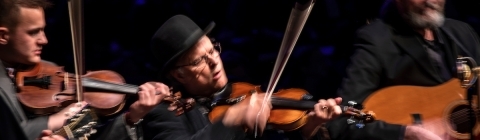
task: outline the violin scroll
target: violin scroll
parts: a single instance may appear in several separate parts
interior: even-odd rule
[[[179,92],[177,92],[172,95],[163,99],[166,101],[170,102],[170,106],[168,108],[169,111],[175,111],[175,115],[178,116],[182,115],[185,111],[186,112],[190,111],[195,104],[195,100],[193,98],[189,98],[185,99],[181,98],[181,93]]]
[[[366,113],[354,107],[357,105],[357,102],[353,101],[348,101],[348,106],[343,106],[342,111],[346,114],[350,115],[350,118],[346,120],[348,124],[352,124],[356,123],[356,127],[361,128],[362,128],[365,126],[364,122],[369,123],[375,120],[375,113],[372,111],[367,111]]]

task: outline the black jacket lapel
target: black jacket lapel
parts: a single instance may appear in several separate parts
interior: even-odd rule
[[[14,114],[14,115],[18,121],[18,122],[22,122],[26,118],[21,109],[22,109],[16,98],[10,97],[12,95],[7,95],[14,91],[13,87],[11,84],[12,82],[10,78],[6,73],[6,69],[3,64],[4,63],[0,61],[0,97],[5,104],[7,104],[9,108],[11,108]]]
[[[452,33],[447,29],[443,27],[439,28],[446,34],[447,38],[451,40],[452,46],[453,46],[457,47],[454,49],[457,50],[457,52],[454,53],[458,53],[458,49],[462,50],[462,52],[464,52],[468,55],[464,57],[466,57],[471,56],[469,57],[473,56],[468,50],[467,48],[460,43],[459,43],[458,39],[454,37]]]
[[[441,27],[439,30],[440,33],[438,34],[442,37],[441,39],[446,43],[445,52],[446,61],[449,69],[452,74],[452,76],[456,77],[457,68],[456,65],[456,60],[459,54],[457,49],[459,45],[451,38],[454,36],[448,35],[450,33],[448,33]]]
[[[442,82],[441,78],[435,73],[437,73],[434,68],[428,55],[423,45],[417,37],[413,36],[408,36],[402,35],[396,34],[398,35],[394,35],[394,41],[396,45],[413,58],[426,73],[428,76],[434,79],[438,82]]]

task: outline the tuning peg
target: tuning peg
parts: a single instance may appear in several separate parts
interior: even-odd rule
[[[353,101],[348,101],[348,104],[352,107],[357,105],[357,102]]]
[[[356,127],[361,128],[363,128],[365,125],[361,119],[359,122],[359,123],[356,124]]]
[[[91,129],[90,133],[88,134],[94,134],[98,131],[95,129]]]
[[[84,115],[85,114],[78,113],[80,114],[76,114],[72,117],[78,118]]]
[[[74,131],[77,133],[84,133],[85,131],[85,130],[81,128]]]
[[[363,107],[363,105],[361,104],[359,104],[355,101],[348,101],[347,105],[348,103],[348,107],[354,108],[357,109],[362,109]]]
[[[347,119],[347,124],[351,124],[356,122],[353,117],[353,115],[351,118]]]
[[[82,111],[80,112],[85,113],[90,112],[90,109],[82,109]]]
[[[88,129],[91,129],[91,127],[87,125],[83,126],[82,125],[81,129],[86,129],[84,130]]]
[[[94,122],[90,122],[86,125],[93,126],[97,124],[98,123]]]

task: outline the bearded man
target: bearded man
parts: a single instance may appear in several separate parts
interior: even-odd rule
[[[480,45],[478,36],[470,26],[466,23],[444,17],[444,8],[445,0],[392,0],[387,2],[386,6],[381,18],[362,28],[357,31],[355,43],[356,51],[351,59],[351,63],[347,70],[346,76],[338,93],[345,101],[355,100],[359,103],[363,103],[365,99],[377,90],[390,86],[401,85],[434,86],[441,84],[455,77],[457,71],[455,63],[457,56],[472,57],[478,64],[480,60]],[[412,125],[405,126],[387,123],[381,120],[370,123],[361,128],[345,124],[346,118],[342,117],[326,124],[332,139],[360,139],[377,140],[420,139],[424,140],[437,139],[449,139],[444,126],[437,123],[424,120],[422,126]],[[422,96],[420,92],[417,96]]]

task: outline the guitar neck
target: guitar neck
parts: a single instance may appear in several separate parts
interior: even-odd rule
[[[137,93],[139,90],[139,86],[127,84],[119,84],[102,81],[89,78],[82,78],[82,83],[83,87],[96,89],[108,91],[121,93],[128,94],[137,94]]]

